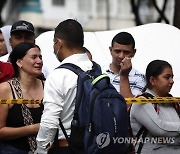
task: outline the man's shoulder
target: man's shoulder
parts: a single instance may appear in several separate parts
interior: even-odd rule
[[[138,70],[134,68],[132,68],[129,75],[132,76],[137,76],[144,77],[144,74]]]
[[[102,72],[103,73],[107,73],[105,74],[112,73],[113,73],[110,69],[109,65],[111,64],[106,64],[101,66]]]
[[[5,62],[7,62],[9,57],[9,53],[5,55],[1,57],[0,56],[0,61]]]

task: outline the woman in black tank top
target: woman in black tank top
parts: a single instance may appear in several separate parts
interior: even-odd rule
[[[33,153],[36,148],[36,136],[39,129],[39,125],[43,108],[43,104],[0,104],[0,140],[2,143],[0,146],[0,154],[6,154],[10,153],[13,154],[24,154]],[[13,50],[10,56],[10,62],[12,63],[15,73],[14,77],[10,80],[8,82],[4,82],[0,84],[0,99],[28,99],[39,100],[43,99],[43,85],[44,85],[43,81],[36,78],[42,74],[42,63],[43,65],[42,58],[40,49],[38,46],[31,43],[24,42],[16,46]]]

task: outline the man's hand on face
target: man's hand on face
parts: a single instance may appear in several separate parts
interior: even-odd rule
[[[119,72],[120,76],[128,76],[130,71],[131,71],[132,68],[131,57],[126,57],[121,61],[120,65],[121,67]]]

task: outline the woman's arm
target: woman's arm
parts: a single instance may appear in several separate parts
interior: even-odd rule
[[[11,127],[6,127],[6,122],[9,111],[9,107],[10,108],[8,104],[0,104],[0,140],[3,139],[3,140],[6,139],[6,140],[11,139],[27,136],[34,134],[38,134],[37,133],[39,129],[39,124],[36,124],[28,126],[19,127],[15,128]],[[12,99],[12,93],[8,83],[6,82],[0,84],[0,99]]]
[[[165,137],[175,136],[179,135],[180,131],[180,122],[172,122],[164,121],[161,119],[159,117],[152,104],[148,103],[149,104],[140,105],[142,104],[133,104],[131,109],[131,113],[134,118],[142,125],[146,127],[151,134],[155,136],[167,136]]]

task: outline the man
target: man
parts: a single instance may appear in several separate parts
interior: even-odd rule
[[[12,48],[13,50],[15,46],[23,42],[27,42],[36,44],[35,43],[35,30],[33,24],[27,21],[23,20],[20,20],[14,23],[13,24],[10,31],[10,35],[9,42]],[[11,50],[8,54],[7,53],[3,59],[3,61],[7,62],[10,54],[11,52]],[[42,76],[38,77],[41,79],[45,80],[44,75],[46,71],[45,67],[43,67],[43,72]]]
[[[23,42],[26,42],[35,43],[35,30],[33,24],[27,21],[23,20],[20,20],[16,22],[11,26],[10,32],[10,36],[9,40],[8,40],[11,47],[9,51],[8,49],[8,54],[4,55],[5,56],[0,57],[0,61],[2,61],[7,62],[9,57],[9,55],[14,47],[19,44]]]
[[[0,28],[0,61],[4,61],[3,59],[7,59],[5,57],[7,56],[5,55],[9,53],[13,50],[12,49],[9,42],[10,35],[10,31],[12,26],[10,25],[6,25]],[[6,62],[8,60],[5,61]]]
[[[15,22],[12,26],[11,31],[10,44],[12,48],[12,49],[17,45],[23,42],[26,42],[35,43],[35,30],[33,24],[29,22],[24,20],[22,20]]]
[[[6,55],[10,49],[11,51],[12,49],[10,47],[9,43],[10,31],[11,26],[8,25],[3,27],[0,30],[0,57]],[[14,73],[14,70],[11,64],[12,63],[0,61],[0,83],[8,80],[13,77]]]
[[[9,42],[12,48],[12,49],[17,45],[23,42],[28,42],[35,43],[35,39],[34,26],[30,23],[26,21],[22,20],[15,22],[12,26],[10,31],[10,35]],[[8,61],[9,55],[11,51],[2,57],[5,62],[1,62],[1,82],[5,81],[9,79],[14,75],[14,71],[13,68],[10,63],[5,63]]]
[[[8,53],[7,50],[4,38],[1,30],[0,31],[0,57],[6,55]]]
[[[112,40],[111,47],[109,47],[111,55],[112,55],[112,62],[109,66],[109,67],[106,71],[110,78],[112,83],[119,93],[124,97],[133,97],[137,95],[142,93],[143,88],[144,88],[146,83],[145,80],[144,75],[132,67],[131,58],[133,58],[136,52],[135,46],[135,42],[133,37],[130,33],[126,32],[121,32],[117,34],[116,34]]]
[[[5,55],[10,51],[12,50],[10,44],[9,45],[10,32],[11,26],[9,25],[7,25],[0,28],[0,57],[4,56]]]
[[[37,153],[42,154],[46,154],[51,147],[53,143],[56,132],[59,127],[59,117],[63,124],[68,135],[70,135],[71,130],[70,128],[75,106],[75,100],[77,84],[77,75],[71,71],[67,69],[62,68],[58,68],[53,71],[49,75],[46,80],[44,91],[44,97],[43,101],[44,107],[43,116],[42,114],[39,132],[37,136]],[[67,19],[59,24],[55,29],[54,40],[54,52],[56,56],[61,63],[61,64],[68,63],[72,63],[78,66],[85,71],[92,69],[92,63],[82,49],[84,42],[84,36],[82,26],[75,20],[71,19]],[[61,129],[59,129],[58,138],[57,148],[52,148],[51,153],[71,154],[72,153],[63,133]]]

